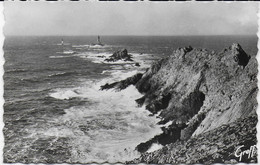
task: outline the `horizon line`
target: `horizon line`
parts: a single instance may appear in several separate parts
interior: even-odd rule
[[[234,34],[209,34],[187,35],[102,35],[98,34],[84,35],[62,35],[58,34],[56,35],[4,35],[4,37],[75,37],[73,36],[78,37],[83,36],[81,37],[88,36],[116,36],[120,37],[120,36],[124,37],[129,36],[134,36],[139,37],[137,36],[144,37],[162,37],[160,36],[167,37],[174,37],[174,36],[176,37],[181,36],[179,37],[194,36],[256,36],[257,38],[257,34],[238,34],[240,35]]]

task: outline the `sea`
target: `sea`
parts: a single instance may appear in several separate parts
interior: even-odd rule
[[[5,60],[4,69],[4,125],[4,163],[11,163],[115,163],[129,161],[141,155],[135,148],[139,144],[146,141],[163,132],[160,128],[164,125],[158,125],[160,118],[156,115],[151,115],[144,107],[138,107],[135,100],[143,96],[132,85],[121,91],[113,89],[105,90],[100,90],[100,86],[109,83],[122,80],[137,73],[143,73],[154,61],[171,55],[174,50],[180,47],[191,46],[197,48],[205,48],[211,51],[220,51],[230,46],[234,43],[239,43],[246,52],[252,56],[257,55],[257,36],[101,36],[101,41],[105,46],[92,45],[97,41],[97,36],[6,36],[4,44],[4,56]],[[105,62],[104,60],[118,50],[127,49],[128,53],[132,55],[134,61]],[[151,152],[163,146],[155,143],[147,152]]]

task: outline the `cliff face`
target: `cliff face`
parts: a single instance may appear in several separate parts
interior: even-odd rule
[[[173,143],[154,153],[144,154],[140,159],[136,159],[135,163],[145,162],[160,163],[187,163],[186,160],[195,160],[190,163],[202,163],[203,159],[191,158],[196,155],[193,155],[189,158],[181,159],[176,162],[173,160],[167,159],[170,153],[178,156],[179,151],[174,148],[183,146],[183,142],[191,146],[191,148],[196,149],[196,144],[186,142],[189,140],[201,137],[200,143],[212,143],[224,141],[228,139],[229,133],[238,133],[243,126],[243,124],[247,124],[243,119],[251,123],[252,129],[245,130],[244,134],[250,134],[253,138],[253,143],[256,142],[255,132],[254,131],[256,123],[256,108],[257,104],[256,95],[258,90],[257,85],[257,60],[246,54],[239,44],[235,44],[225,49],[221,53],[209,52],[204,49],[196,49],[191,47],[181,48],[174,51],[172,55],[168,57],[155,62],[142,76],[140,75],[133,83],[136,87],[144,96],[136,100],[140,107],[143,105],[154,114],[159,114],[161,120],[160,124],[172,123],[167,127],[163,128],[163,134],[157,136],[147,142],[137,146],[137,150],[144,153],[154,142],[158,142],[164,145]],[[223,125],[227,125],[228,129],[232,122],[234,126],[231,131],[221,129]],[[233,148],[225,152],[230,152],[237,144],[230,139],[230,144]],[[241,134],[236,134],[237,138],[235,139],[242,143]],[[217,147],[221,150],[226,147],[222,145]],[[210,132],[208,136],[204,136],[204,134]],[[116,86],[121,86],[119,81]],[[221,158],[218,162],[223,162]],[[124,82],[124,88],[127,86]],[[163,161],[158,161],[163,158]],[[175,142],[181,140],[182,142]]]
[[[256,99],[257,89],[256,77],[257,73],[257,62],[255,58],[250,58],[243,50],[239,44],[235,44],[217,54],[213,52],[209,53],[206,50],[194,49],[190,47],[178,49],[169,57],[153,64],[137,83],[136,86],[140,92],[145,93],[144,97],[138,100],[140,104],[144,103],[147,109],[154,113],[160,113],[163,124],[173,120],[173,125],[186,125],[187,127],[181,131],[181,138],[186,139],[193,135],[197,135],[202,133],[232,122],[239,118],[248,116],[251,113],[255,113],[257,103]]]

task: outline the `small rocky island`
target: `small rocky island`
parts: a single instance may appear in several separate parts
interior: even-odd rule
[[[115,62],[120,60],[127,61],[133,61],[132,56],[129,54],[128,53],[127,49],[122,49],[124,50],[119,50],[114,53],[109,58],[105,59],[105,61],[110,62]]]
[[[248,150],[256,145],[256,125],[258,120],[256,113],[257,102],[256,97],[258,91],[257,82],[257,62],[255,58],[247,54],[239,44],[234,44],[218,53],[210,52],[205,49],[198,49],[191,47],[180,48],[174,51],[172,55],[155,62],[151,66],[145,73],[140,73],[124,80],[110,84],[106,84],[100,88],[105,89],[115,88],[121,91],[130,85],[134,85],[144,96],[136,99],[138,106],[144,106],[153,114],[158,114],[161,120],[158,124],[162,124],[170,123],[169,125],[162,128],[163,133],[154,137],[146,142],[140,144],[135,148],[142,153],[141,157],[127,163],[177,164],[182,163],[190,164],[199,163],[209,164],[216,163],[237,163],[241,162],[250,163],[257,163],[256,149],[250,156],[246,155],[241,156],[242,151]],[[153,143],[159,143],[165,146],[161,149],[150,153],[145,152],[150,148]],[[110,61],[121,58],[122,54],[127,55],[126,50],[124,53],[120,52],[112,55]]]

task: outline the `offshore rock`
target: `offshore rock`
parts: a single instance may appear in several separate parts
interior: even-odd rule
[[[112,55],[108,58],[104,60],[106,61],[109,62],[115,62],[119,60],[128,61],[133,61],[132,58],[132,56],[128,54],[128,53],[126,49],[122,49],[124,50],[117,51]]]

